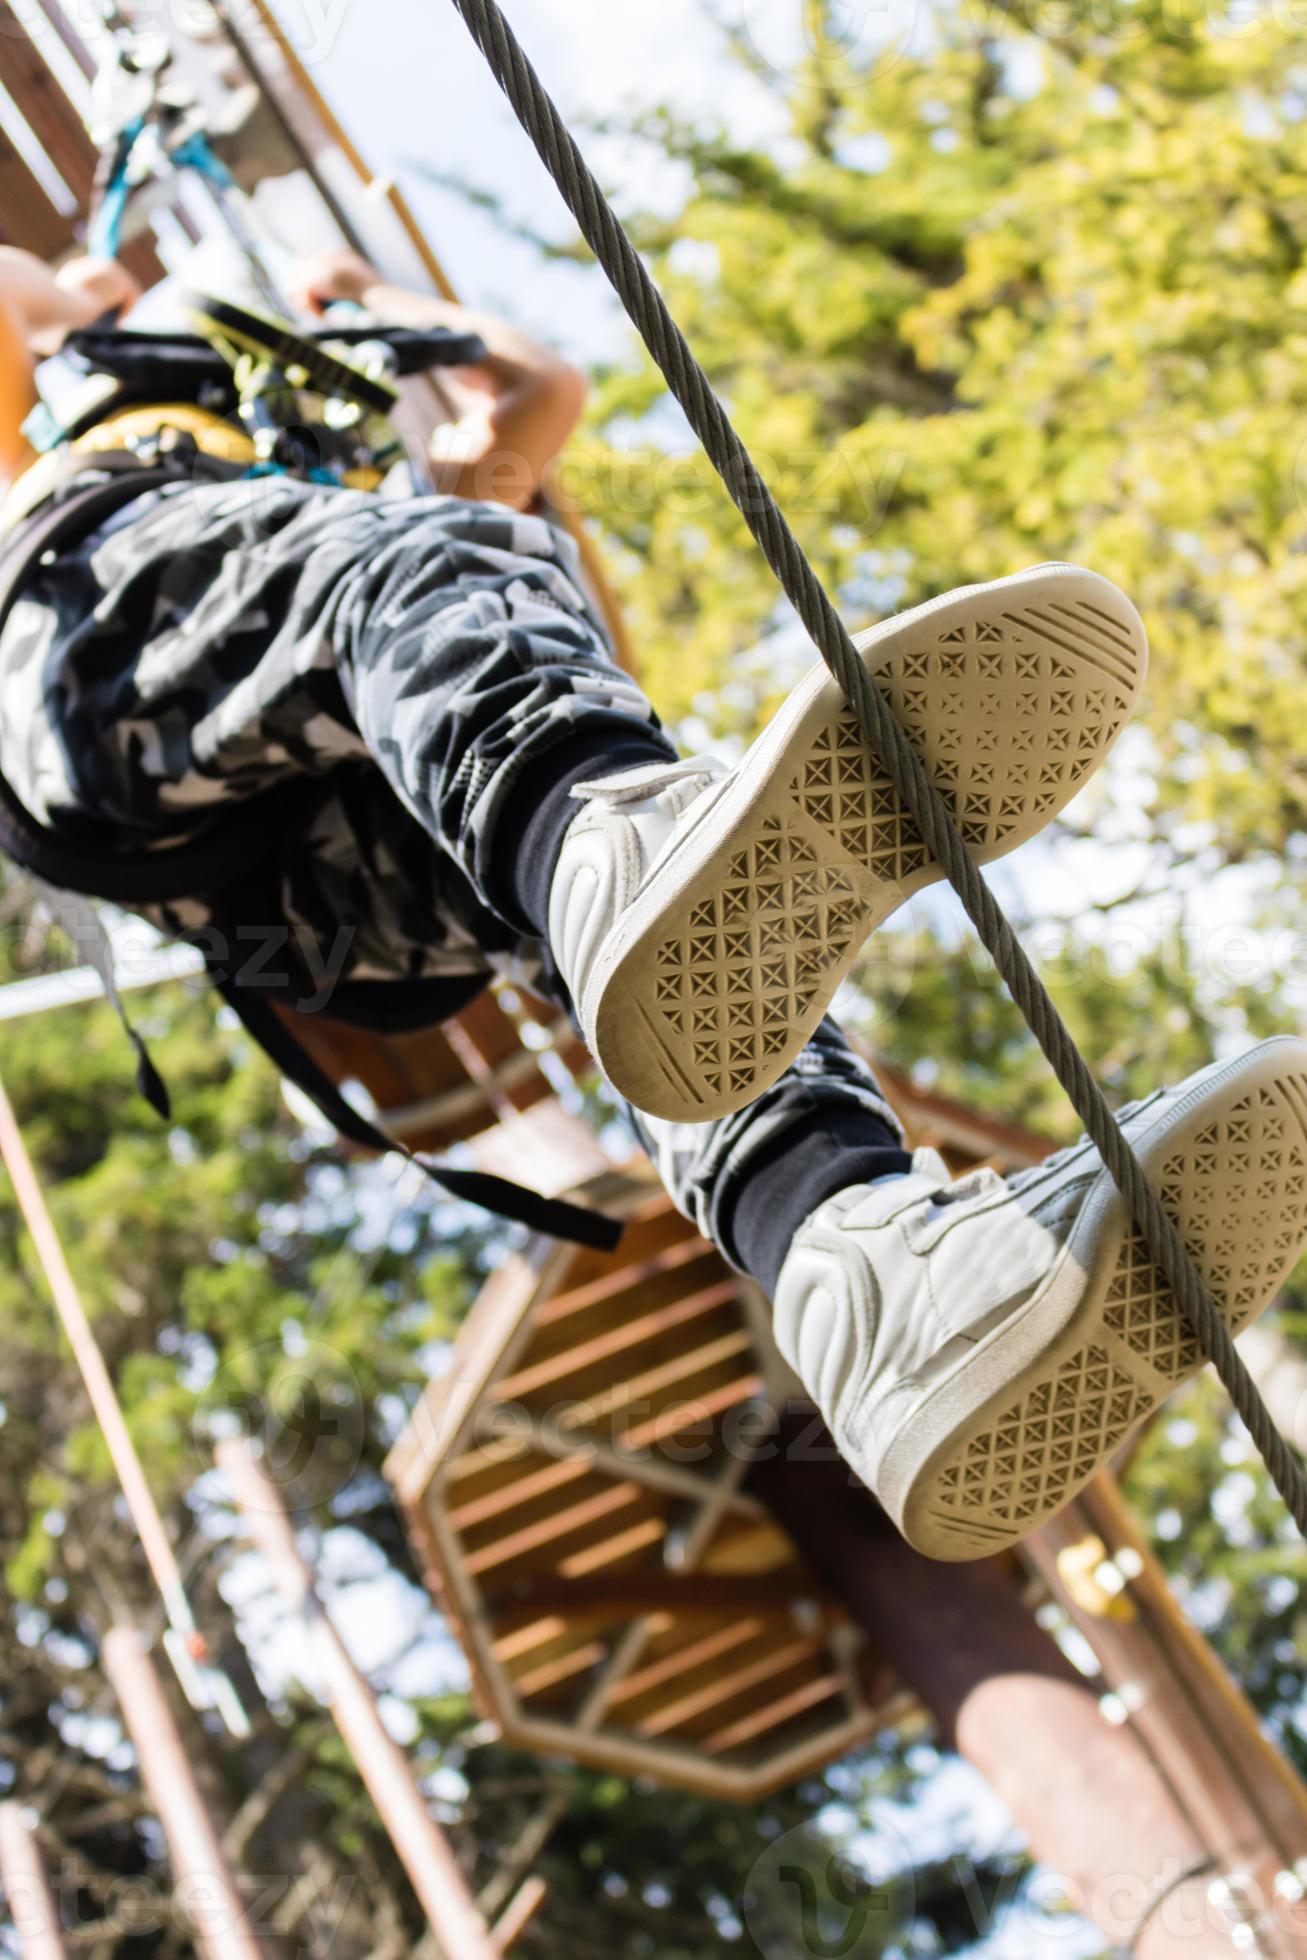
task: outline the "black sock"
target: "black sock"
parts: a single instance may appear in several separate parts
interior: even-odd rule
[[[651,731],[632,730],[629,736],[590,734],[559,745],[529,765],[517,781],[497,825],[495,847],[511,902],[532,932],[543,938],[547,932],[550,889],[566,832],[583,806],[570,792],[577,783],[676,759],[676,751],[666,739]]]
[[[773,1299],[781,1267],[802,1224],[823,1201],[854,1185],[911,1172],[912,1160],[893,1127],[862,1108],[829,1106],[783,1130],[751,1165],[736,1194],[724,1202],[720,1221],[728,1252]]]

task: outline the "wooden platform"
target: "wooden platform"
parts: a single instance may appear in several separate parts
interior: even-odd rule
[[[582,1187],[586,1200],[629,1217],[624,1245],[609,1257],[540,1241],[494,1274],[461,1332],[449,1373],[429,1387],[387,1468],[426,1578],[468,1655],[479,1706],[508,1739],[526,1748],[747,1802],[835,1759],[917,1707],[885,1661],[816,1582],[792,1542],[743,1487],[756,1451],[768,1448],[772,1409],[802,1394],[771,1343],[770,1311],[757,1288],[739,1277],[673,1208],[644,1161]],[[420,1109],[427,1140],[472,1136],[495,1120],[493,1101],[469,1064],[464,1023],[437,1036],[373,1039],[355,1054],[323,1024],[322,1060],[339,1076],[358,1071],[382,1107]],[[915,1145],[939,1148],[956,1171],[989,1161],[1007,1169],[1039,1160],[1044,1142],[934,1095],[882,1066],[879,1074]],[[519,1109],[550,1111],[538,1050],[532,1074],[510,1060],[519,1036],[503,1006],[489,995],[474,1005],[474,1048]],[[553,1022],[560,1063],[579,1073],[591,1065],[568,1029]],[[546,1009],[533,1009],[534,1026],[550,1026]],[[552,1105],[555,1123],[583,1128]],[[558,1188],[540,1160],[536,1180]]]
[[[387,1468],[428,1580],[468,1653],[480,1706],[511,1742],[745,1802],[835,1759],[908,1711],[911,1702],[844,1613],[820,1592],[788,1538],[742,1488],[756,1451],[769,1447],[772,1398],[783,1399],[791,1386],[769,1343],[765,1302],[684,1221],[644,1171],[613,1175],[586,1195],[630,1217],[623,1248],[610,1257],[542,1243],[495,1274],[462,1331],[450,1373],[429,1389]]]

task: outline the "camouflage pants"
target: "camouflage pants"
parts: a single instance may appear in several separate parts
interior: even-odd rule
[[[278,479],[186,486],[150,493],[34,576],[0,636],[0,770],[32,813],[69,839],[131,850],[188,835],[216,810],[299,776],[308,791],[303,822],[268,840],[270,875],[293,939],[335,980],[440,979],[467,982],[503,969],[550,988],[549,959],[508,905],[496,829],[522,771],[579,736],[671,752],[648,700],[614,664],[602,629],[580,586],[573,542],[543,519],[450,498],[395,501]],[[795,1069],[750,1109],[719,1123],[683,1127],[633,1118],[675,1201],[732,1258],[732,1198],[763,1156],[773,1161],[789,1130],[831,1113],[893,1142],[887,1107],[871,1073],[829,1025]],[[206,909],[196,903],[155,908],[146,915],[170,937],[202,933]]]

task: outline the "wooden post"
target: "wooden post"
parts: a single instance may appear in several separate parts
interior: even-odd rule
[[[1003,1797],[1035,1855],[1066,1879],[1072,1900],[1109,1938],[1144,1960],[1229,1960],[1240,1949],[1218,1889],[1243,1872],[1266,1884],[1268,1872],[1285,1863],[1266,1840],[1213,1842],[1146,1740],[1133,1726],[1108,1721],[1095,1688],[1083,1680],[1032,1616],[1010,1561],[939,1565],[913,1552],[835,1454],[833,1443],[827,1453],[806,1448],[801,1461],[785,1450],[757,1465],[751,1484],[879,1650],[934,1715],[941,1731]],[[1281,1899],[1262,1898],[1273,1924],[1256,1930],[1264,1945],[1241,1948],[1279,1957],[1307,1953],[1307,1932],[1286,1892]],[[1189,1757],[1191,1777],[1211,1776],[1211,1764]]]
[[[25,1220],[60,1321],[83,1380],[93,1412],[103,1434],[135,1528],[170,1621],[187,1642],[194,1659],[203,1659],[203,1644],[195,1626],[177,1558],[117,1398],[110,1374],[87,1316],[7,1094],[0,1083],[0,1153]]]
[[[322,1674],[329,1707],[447,1960],[496,1960],[499,1949],[477,1907],[447,1837],[430,1814],[407,1759],[384,1727],[369,1687],[353,1663],[315,1591],[312,1574],[295,1541],[293,1528],[280,1496],[247,1441],[231,1439],[219,1445],[217,1456],[250,1536],[267,1561],[286,1603],[302,1617],[308,1642]]]
[[[1307,1789],[1260,1727],[1253,1708],[1182,1611],[1149,1544],[1140,1533],[1113,1479],[1102,1475],[1028,1542],[1026,1552],[1094,1649],[1110,1687],[1217,1871],[1244,1874],[1239,1896],[1228,1903],[1273,1954],[1307,1954],[1307,1906],[1293,1897],[1292,1867],[1307,1851]],[[1121,1587],[1103,1594],[1083,1582],[1087,1561]],[[1140,1953],[1151,1956],[1152,1946],[1141,1942]]]
[[[493,1938],[496,1949],[501,1955],[509,1953],[542,1907],[548,1895],[548,1889],[543,1879],[534,1875],[522,1885],[494,1926]]]
[[[67,1960],[67,1948],[64,1938],[59,1909],[39,1844],[25,1818],[22,1806],[14,1801],[0,1805],[0,1871],[10,1920],[20,1939],[24,1960]]]
[[[264,1948],[251,1929],[235,1874],[228,1861],[152,1659],[135,1627],[120,1625],[111,1629],[104,1642],[103,1658],[138,1759],[142,1780],[167,1841],[176,1894],[204,1960],[264,1960]]]

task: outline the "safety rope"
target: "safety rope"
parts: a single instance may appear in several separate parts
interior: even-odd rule
[[[948,804],[933,784],[884,694],[872,680],[839,615],[555,105],[495,0],[453,0],[604,271],[716,468],[784,592],[841,688],[931,852],[945,872],[1136,1221],[1204,1351],[1213,1363],[1301,1534],[1307,1539],[1307,1477],[1275,1425],[1176,1226],[1172,1222],[1006,917],[968,852]]]

